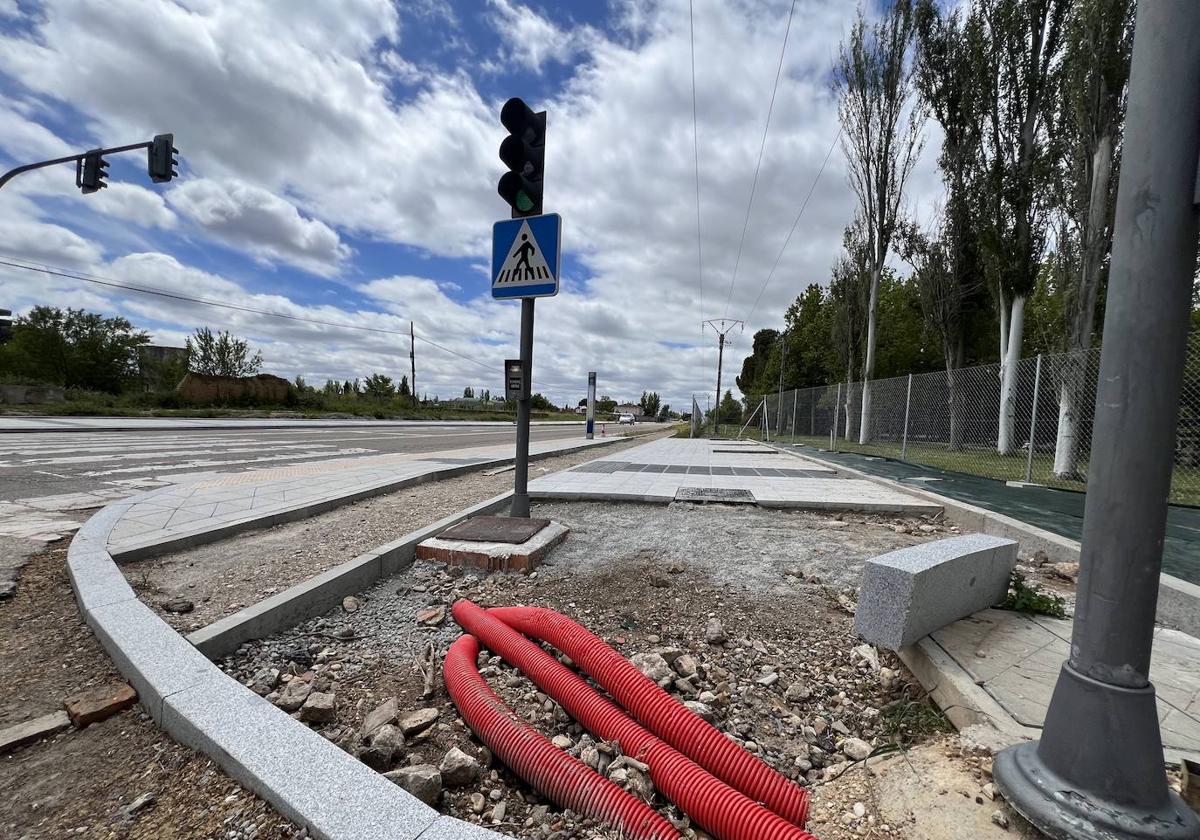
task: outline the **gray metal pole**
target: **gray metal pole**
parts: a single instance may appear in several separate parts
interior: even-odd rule
[[[590,440],[594,439],[595,400],[596,396],[596,372],[589,372],[588,377],[585,434],[586,439]]]
[[[906,401],[903,432],[901,456],[901,460],[905,460],[906,456],[908,434],[910,413],[911,395],[913,376],[910,372],[908,376],[906,395]]]
[[[723,360],[723,350],[725,342],[725,335],[722,331],[719,335],[719,346],[718,369],[716,395],[716,399],[714,411],[714,437],[719,437],[719,425],[721,398],[721,384]]]
[[[1040,385],[1040,375],[1042,364],[1042,354],[1038,354],[1036,362],[1033,401],[1031,413],[1030,434],[1028,445],[1027,461],[1025,475],[1025,482],[1032,482],[1032,467],[1034,452],[1036,444],[1036,430]]]
[[[518,403],[517,432],[514,477],[514,491],[510,515],[519,518],[530,518],[530,502],[527,488],[530,429],[531,383],[535,298],[523,298],[521,312],[520,356],[522,368],[522,390]]]
[[[1097,397],[1070,659],[1062,667],[1046,716],[1041,739],[1002,751],[994,761],[994,777],[1012,807],[1053,838],[1200,838],[1200,820],[1168,787],[1155,696],[1149,669],[1194,272],[1200,215],[1196,194],[1200,139],[1200,9],[1196,0],[1140,0],[1138,6]]]

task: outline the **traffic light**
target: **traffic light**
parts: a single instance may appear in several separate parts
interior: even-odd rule
[[[148,172],[152,181],[156,183],[168,182],[179,174],[175,168],[178,164],[178,160],[172,156],[179,153],[173,145],[173,134],[161,134],[154,137],[151,146],[148,151]]]
[[[11,311],[8,309],[0,309],[0,345],[6,342],[12,337],[12,326]]]
[[[534,113],[520,97],[507,100],[501,111],[501,122],[510,134],[500,145],[499,156],[509,169],[498,182],[498,193],[512,207],[512,218],[542,215],[544,151],[545,147],[546,112]]]
[[[108,163],[101,155],[99,151],[87,152],[77,166],[77,184],[84,194],[93,193],[108,186],[106,182]]]

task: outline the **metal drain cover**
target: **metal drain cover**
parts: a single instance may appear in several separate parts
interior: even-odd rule
[[[743,489],[732,489],[701,487],[679,487],[675,496],[676,501],[704,503],[756,504],[756,499],[750,491]]]

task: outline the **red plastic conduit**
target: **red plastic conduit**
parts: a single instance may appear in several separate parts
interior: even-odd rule
[[[635,840],[679,840],[680,834],[659,814],[576,759],[555,747],[544,737],[518,719],[491,689],[478,671],[476,664],[480,643],[472,635],[463,635],[452,644],[445,657],[443,675],[450,695],[467,724],[502,761],[535,789],[556,803],[585,816],[604,821]]]
[[[567,655],[651,731],[717,777],[795,825],[804,827],[809,803],[807,792],[740,747],[724,734],[700,718],[642,674],[638,669],[603,641],[575,622],[550,609],[531,607],[490,608],[489,613],[521,633],[549,643]]]
[[[540,688],[561,704],[568,713],[599,738],[619,741],[623,752],[649,765],[651,778],[657,788],[695,821],[703,829],[721,840],[814,840],[811,835],[714,777],[695,763],[629,718],[623,710],[602,696],[576,674],[532,642],[470,601],[462,600],[453,606],[455,620],[486,646],[520,669]]]

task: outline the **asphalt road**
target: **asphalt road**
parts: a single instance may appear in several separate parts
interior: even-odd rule
[[[417,453],[501,444],[515,445],[514,425],[457,423],[437,425],[337,423],[303,424],[271,429],[266,421],[234,428],[183,420],[175,424],[156,421],[157,426],[106,431],[79,430],[0,433],[0,502],[98,490],[137,490],[179,480],[196,473],[229,472],[331,459],[394,453]],[[584,437],[581,424],[532,426],[532,440]]]

